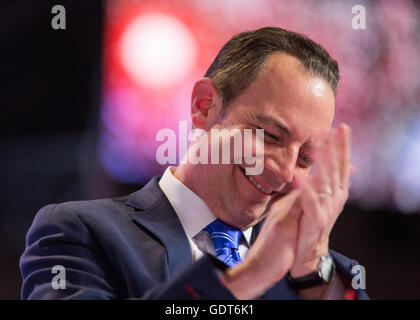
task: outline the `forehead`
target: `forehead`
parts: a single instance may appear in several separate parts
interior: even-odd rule
[[[318,77],[313,76],[310,72],[306,70],[298,59],[290,55],[282,53],[276,53],[268,58],[255,81],[237,98],[237,104],[242,107],[243,113],[253,118],[264,117],[286,123],[290,130],[302,139],[315,139],[322,138],[331,127],[333,121],[335,109],[335,100],[333,91],[326,81]]]

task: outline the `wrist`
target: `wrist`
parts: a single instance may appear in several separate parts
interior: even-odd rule
[[[309,274],[315,272],[319,269],[320,261],[320,257],[316,257],[318,258],[311,260],[304,263],[295,263],[293,267],[291,268],[290,273],[291,277],[296,278],[298,278]]]
[[[291,273],[288,274],[288,280],[291,287],[298,290],[307,289],[324,286],[324,288],[326,284],[329,284],[335,272],[335,266],[333,258],[330,254],[326,254],[320,258],[318,265],[315,271],[307,273],[302,276],[293,277]],[[307,265],[307,268],[300,269],[298,273],[295,270],[295,274],[300,274],[300,270],[305,270],[302,272],[307,272],[309,269],[310,271],[315,264],[314,262]]]
[[[222,275],[222,282],[231,292],[237,299],[242,300],[250,300],[258,298],[262,295],[273,285],[269,279],[265,279],[260,273],[256,272],[249,266],[244,263],[242,263],[234,268],[228,268]]]

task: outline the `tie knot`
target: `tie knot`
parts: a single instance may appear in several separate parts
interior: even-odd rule
[[[227,224],[218,219],[216,220],[203,229],[208,232],[211,236],[215,244],[216,250],[220,248],[228,247],[229,248],[238,249],[240,240],[242,235],[242,231],[237,228]]]

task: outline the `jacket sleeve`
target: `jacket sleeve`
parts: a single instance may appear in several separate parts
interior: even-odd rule
[[[59,205],[50,205],[41,209],[36,216],[27,234],[26,241],[26,248],[20,259],[20,267],[23,280],[21,295],[22,299],[110,299],[115,298],[117,293],[113,285],[108,279],[112,279],[109,265],[101,251],[90,238],[89,230],[77,217],[70,212],[64,212]],[[64,273],[59,269],[57,273],[52,273],[54,268],[63,268]],[[62,285],[58,289],[57,285]]]
[[[330,250],[330,254],[331,254],[334,260],[336,267],[336,269],[339,274],[345,281],[347,286],[350,287],[355,276],[360,277],[363,279],[367,275],[358,273],[359,270],[364,270],[359,263],[355,260],[350,259],[347,257],[337,252]],[[354,289],[356,292],[356,300],[368,300],[370,299],[365,289],[361,287]]]
[[[50,205],[41,209],[36,216],[26,238],[26,248],[20,259],[20,266],[23,282],[21,293],[22,299],[117,299],[121,298],[118,288],[117,278],[111,266],[104,253],[93,238],[88,228],[77,216],[70,212],[64,211],[60,205]],[[202,259],[191,265],[170,281],[148,289],[142,297],[130,297],[136,299],[235,299],[228,289],[223,286],[218,277],[218,269],[222,269],[226,266],[209,255],[205,255]]]
[[[153,288],[147,292],[143,298],[150,299],[175,300],[233,300],[237,299],[233,295],[221,282],[218,273],[228,267],[211,255],[207,254],[175,277],[173,280]]]
[[[359,266],[359,262],[352,260],[341,254],[330,249],[330,253],[334,260],[336,266],[336,270],[340,277],[345,281],[345,285],[351,290],[353,290],[351,287],[352,280],[355,275],[353,272],[355,266]],[[283,279],[278,282],[270,289],[264,294],[262,298],[268,300],[300,300],[302,299],[295,290],[291,288],[285,276]],[[356,295],[356,300],[366,300],[370,299],[365,290],[361,288],[359,289],[355,289]]]

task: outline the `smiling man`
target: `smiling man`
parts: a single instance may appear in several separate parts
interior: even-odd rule
[[[208,132],[213,129],[242,132],[246,129],[264,129],[263,170],[259,175],[245,175],[247,162],[235,163],[232,154],[230,164],[210,164],[182,162],[179,167],[169,167],[161,178],[155,177],[142,189],[125,197],[49,205],[39,211],[28,233],[26,250],[21,258],[21,269],[24,280],[22,294],[23,299],[122,299],[126,298],[157,299],[289,299],[310,298],[321,299],[368,298],[364,290],[354,290],[347,285],[352,279],[351,268],[357,263],[329,249],[328,241],[330,232],[348,197],[349,181],[353,169],[350,163],[350,130],[345,124],[332,129],[335,110],[335,96],[339,77],[337,64],[322,47],[302,35],[278,28],[264,28],[236,35],[224,46],[203,78],[197,81],[192,91],[191,114],[194,127]],[[54,275],[51,271],[56,264],[65,268],[65,289],[54,289],[51,283]]]

